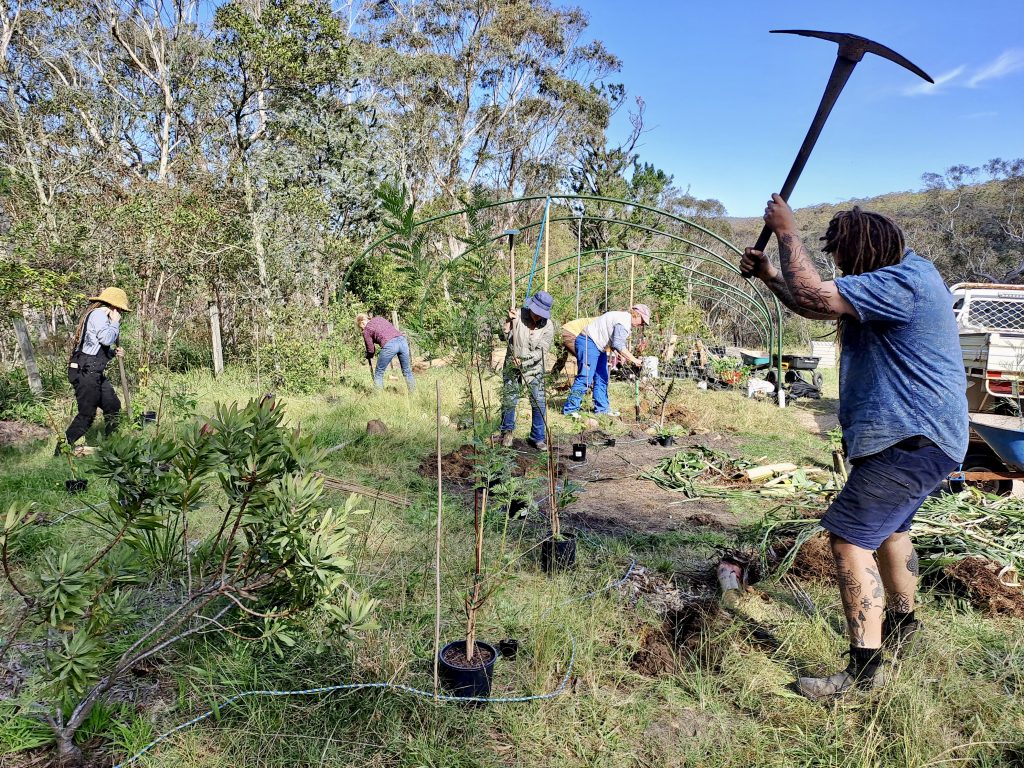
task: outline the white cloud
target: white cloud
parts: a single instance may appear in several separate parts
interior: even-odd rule
[[[904,89],[903,93],[908,96],[929,95],[933,95],[939,93],[942,88],[953,81],[963,73],[966,65],[962,65],[935,78],[935,83],[920,82],[908,87]]]
[[[967,83],[968,87],[975,88],[985,81],[1004,77],[1024,68],[1024,49],[1009,49],[1003,53],[992,62],[974,74]]]

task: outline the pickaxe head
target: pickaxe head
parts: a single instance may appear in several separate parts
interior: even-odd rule
[[[928,74],[901,55],[889,48],[871,40],[857,35],[846,33],[837,33],[809,30],[770,30],[774,33],[793,34],[824,39],[837,43],[839,47],[838,56],[858,63],[866,53],[873,53],[896,63],[913,72],[930,83],[935,82]]]

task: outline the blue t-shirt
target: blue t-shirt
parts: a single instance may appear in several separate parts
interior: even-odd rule
[[[968,424],[965,375],[952,306],[952,297],[934,265],[907,248],[902,263],[860,275],[837,278],[834,282],[840,294],[853,306],[860,319],[847,318],[842,340],[840,368],[840,420],[850,459],[875,454],[907,438],[921,435],[933,441],[954,461],[963,461],[968,445]]]

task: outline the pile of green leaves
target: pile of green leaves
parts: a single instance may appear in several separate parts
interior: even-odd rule
[[[947,494],[927,499],[916,516],[910,532],[921,563],[922,573],[933,572],[955,561],[972,557],[997,563],[1000,567],[1000,580],[1007,585],[1019,584],[1019,576],[1024,570],[1024,501],[1015,498],[994,496],[969,487],[959,494]],[[792,565],[801,546],[822,529],[817,518],[799,517],[793,507],[781,507],[773,513],[766,515],[753,536],[765,562],[779,540],[794,540],[792,544],[774,567],[775,576],[781,576]]]
[[[705,484],[697,484],[702,481],[732,482],[742,470],[753,466],[752,462],[732,456],[724,452],[700,446],[680,452],[659,462],[651,472],[645,473],[642,477],[654,481],[659,487],[669,490],[678,491],[690,499],[699,496],[720,496],[729,490]]]

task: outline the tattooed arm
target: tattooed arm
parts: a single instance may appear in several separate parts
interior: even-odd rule
[[[778,239],[782,275],[794,304],[802,310],[827,318],[835,319],[843,315],[858,316],[853,307],[839,292],[834,282],[822,280],[798,234],[798,230],[792,210],[779,195],[774,194],[766,209],[764,219]]]
[[[783,276],[762,253],[751,248],[746,248],[741,261],[741,270],[760,278],[781,303],[797,314],[810,319],[821,320],[828,320],[835,319],[835,315],[815,312],[807,309],[796,302]]]

